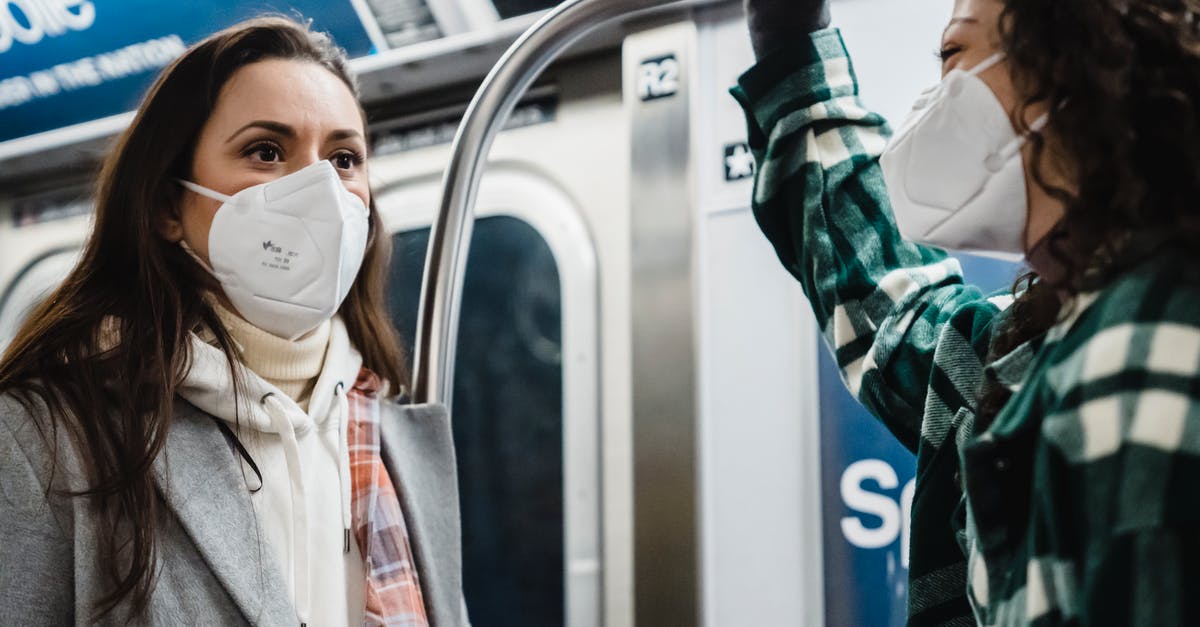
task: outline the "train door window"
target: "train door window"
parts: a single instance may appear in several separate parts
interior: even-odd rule
[[[475,224],[463,288],[452,405],[452,425],[457,454],[462,515],[464,591],[475,627],[598,625],[600,601],[598,434],[596,390],[595,271],[585,233],[583,244],[562,240],[560,218],[543,231],[534,219],[511,212],[482,216]],[[394,228],[390,310],[407,346],[413,346],[421,282],[430,230],[426,226]],[[412,200],[382,193],[379,203],[386,216],[388,207],[412,207]],[[552,217],[572,210],[562,206],[545,209]],[[486,185],[480,194],[480,206],[489,203]]]
[[[48,294],[60,284],[74,266],[79,256],[79,251],[60,249],[48,253],[34,260],[17,273],[12,282],[5,286],[0,286],[0,350],[7,346],[30,313]]]
[[[479,220],[465,277],[453,396],[453,427],[458,459],[463,522],[464,584],[475,626],[562,625],[564,608],[563,587],[561,312],[557,270],[546,244],[531,227],[514,218],[500,217]],[[429,229],[396,234],[392,295],[396,322],[411,347]]]

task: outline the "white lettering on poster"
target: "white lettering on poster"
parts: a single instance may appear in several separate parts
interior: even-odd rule
[[[178,34],[164,37],[135,44],[113,51],[72,61],[26,75],[0,80],[0,110],[25,104],[38,99],[97,85],[165,67],[186,50],[186,46]]]
[[[18,76],[0,81],[0,110],[12,106],[23,104],[34,99],[35,95],[34,89],[34,85],[30,79],[24,76]]]
[[[891,491],[899,487],[898,477],[892,466],[882,460],[868,459],[856,462],[847,467],[841,478],[840,491],[844,504],[857,515],[843,517],[840,522],[844,538],[854,546],[869,549],[883,548],[893,544],[897,539],[901,539],[901,561],[905,568],[909,562],[909,529],[912,501],[915,491],[915,479],[908,482],[901,491],[898,501],[880,491]],[[877,518],[882,522],[869,526],[860,515]],[[869,483],[874,483],[879,491],[873,491],[867,487]]]
[[[91,27],[95,20],[95,7],[90,0],[0,0],[0,54],[8,51],[15,42],[30,45],[38,44],[46,35],[53,37],[62,35],[69,31],[82,31]]]

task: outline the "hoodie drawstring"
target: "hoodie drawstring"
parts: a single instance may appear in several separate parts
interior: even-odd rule
[[[301,625],[308,624],[310,584],[309,586],[308,525],[306,495],[299,455],[296,431],[288,417],[286,408],[274,393],[267,393],[260,401],[271,420],[273,428],[280,437],[284,447],[285,458],[290,480],[292,499],[292,522],[293,566],[291,575],[298,616]]]
[[[345,386],[342,382],[338,382],[335,388],[334,395],[338,410],[338,423],[339,433],[338,437],[339,449],[338,467],[340,487],[344,553],[349,554],[351,547],[351,474],[348,449],[349,403],[345,390]]]

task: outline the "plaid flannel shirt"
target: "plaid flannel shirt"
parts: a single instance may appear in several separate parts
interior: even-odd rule
[[[1064,313],[1064,320],[1039,339],[990,364],[985,364],[993,329],[1003,324],[1011,297],[989,297],[963,282],[958,263],[941,251],[909,243],[898,234],[877,160],[891,133],[883,119],[863,107],[849,58],[837,30],[824,30],[764,59],[742,77],[732,92],[746,110],[750,144],[760,165],[753,202],[755,216],[785,266],[803,286],[850,391],[917,455],[917,485],[912,509],[909,625],[1200,625],[1200,484],[1200,420],[1200,286],[1180,279],[1178,268],[1198,266],[1193,258],[1170,252],[1130,270],[1101,292],[1078,297]],[[983,434],[974,429],[974,411],[985,376],[1011,388],[1014,396]]]

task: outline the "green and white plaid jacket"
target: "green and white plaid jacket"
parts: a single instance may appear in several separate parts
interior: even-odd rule
[[[732,92],[747,112],[750,143],[760,165],[753,204],[756,218],[786,267],[804,287],[849,388],[918,457],[917,485],[913,504],[909,612],[909,625],[1200,625],[1200,284],[1182,281],[1179,268],[1200,265],[1196,259],[1169,252],[1130,271],[1102,291],[1077,298],[1064,320],[1046,335],[989,365],[984,363],[994,328],[1003,324],[1010,297],[989,297],[963,283],[959,264],[943,252],[904,241],[897,231],[877,160],[890,135],[885,121],[862,106],[852,67],[838,31],[826,29],[768,57],[744,75]],[[985,376],[1013,389],[1014,396],[987,431],[976,433],[973,414]]]

